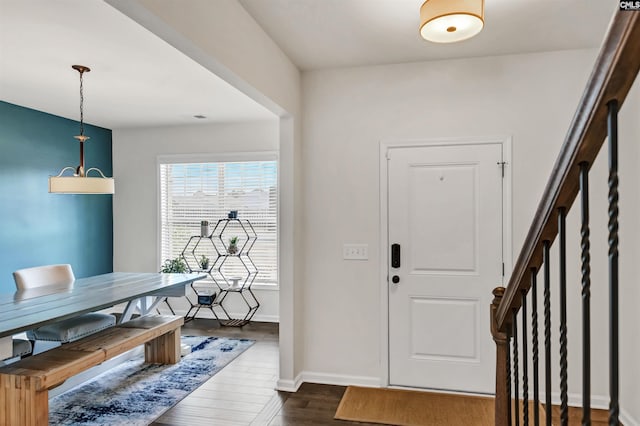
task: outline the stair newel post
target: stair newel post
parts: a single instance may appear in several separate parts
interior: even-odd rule
[[[505,291],[505,287],[496,287],[493,291],[494,298],[491,305],[490,312],[491,332],[496,345],[496,379],[495,402],[495,426],[507,426],[510,424],[509,419],[509,411],[510,397],[507,392],[507,383],[510,378],[507,374],[509,343],[508,345],[508,336],[506,332],[498,330],[497,321],[497,311]]]

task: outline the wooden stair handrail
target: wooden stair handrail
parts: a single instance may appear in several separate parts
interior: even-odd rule
[[[532,268],[539,269],[542,263],[542,245],[545,240],[553,242],[557,234],[557,223],[554,214],[560,206],[570,209],[579,191],[579,164],[586,161],[591,167],[606,137],[607,103],[615,98],[622,105],[640,69],[640,12],[618,10],[614,15],[590,77],[559,154],[514,268],[507,288],[497,311],[496,323],[498,330],[504,331],[510,322],[513,310],[520,309],[522,290],[528,290],[530,284],[529,275]]]

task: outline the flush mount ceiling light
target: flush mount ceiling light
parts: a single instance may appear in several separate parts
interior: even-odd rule
[[[438,43],[447,43],[465,40],[478,34],[482,29],[484,25],[484,0],[426,0],[422,5],[420,11],[420,18],[421,20],[420,31],[421,36],[426,40]]]
[[[58,175],[49,177],[49,193],[56,193],[85,194],[114,194],[114,179],[106,177],[100,169],[96,168],[90,168],[85,171],[84,144],[90,137],[84,135],[83,108],[83,73],[90,71],[90,68],[80,65],[73,65],[72,68],[78,71],[80,75],[80,135],[73,137],[80,142],[80,164],[76,167],[66,167],[62,169]],[[66,171],[72,171],[74,175],[68,176],[62,176]],[[89,177],[88,174],[93,171],[100,176]]]

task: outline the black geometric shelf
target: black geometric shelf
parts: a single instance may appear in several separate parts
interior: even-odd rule
[[[216,224],[211,234],[207,236],[191,236],[181,253],[181,257],[185,262],[190,272],[206,272],[210,277],[215,287],[209,288],[203,287],[201,283],[191,286],[196,296],[196,302],[186,297],[191,306],[184,318],[188,321],[194,319],[202,308],[209,309],[222,326],[228,326],[241,327],[249,323],[260,305],[251,287],[259,271],[249,255],[257,239],[257,234],[248,219],[220,219]],[[232,318],[224,307],[223,303],[231,293],[239,294],[247,309],[246,314],[241,318]],[[203,255],[209,260],[208,264],[203,264]],[[233,237],[237,240],[232,244]],[[215,308],[221,312],[216,312]]]

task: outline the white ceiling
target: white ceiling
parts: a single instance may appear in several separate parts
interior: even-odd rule
[[[304,70],[323,68],[411,62],[450,58],[473,57],[599,47],[611,16],[618,5],[618,0],[485,0],[485,27],[479,35],[467,41],[451,44],[435,44],[422,40],[419,35],[419,10],[423,0],[238,0],[297,66]]]
[[[0,0],[0,99],[9,102],[77,120],[79,116],[78,75],[70,65],[79,64],[90,66],[93,70],[85,76],[85,120],[89,123],[112,128],[273,119],[273,114],[101,0]],[[423,41],[418,34],[420,0],[239,0],[244,7],[295,63],[303,70],[331,67],[353,66],[593,47],[600,44],[611,15],[618,4],[617,0],[485,0],[485,29],[476,38],[456,44],[438,45]],[[206,121],[192,118],[198,114],[207,115]],[[182,0],[187,8],[189,0]]]
[[[273,114],[103,1],[97,0],[0,0],[0,100],[77,120],[79,119],[79,75],[70,65],[77,64],[89,66],[92,71],[84,75],[85,120],[89,123],[112,129],[125,127],[190,124],[214,122],[274,119]],[[194,119],[197,114],[206,115],[207,119]]]

